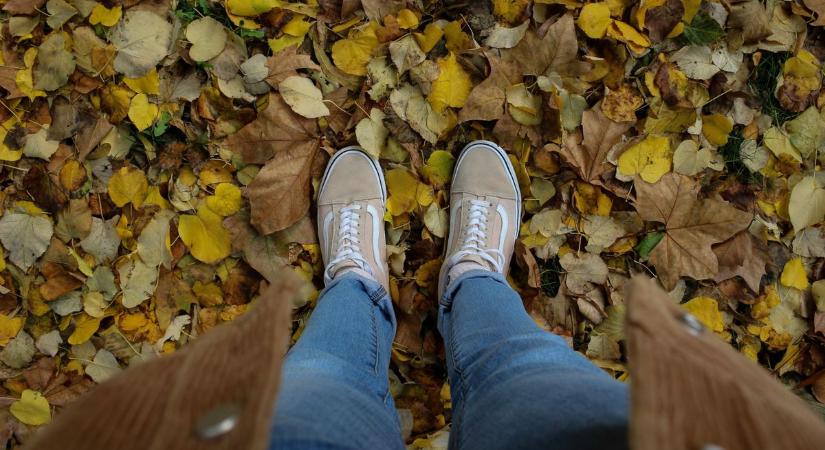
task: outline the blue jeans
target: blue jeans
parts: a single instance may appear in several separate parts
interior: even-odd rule
[[[524,310],[521,300],[500,275],[484,271],[471,271],[453,282],[440,303],[438,326],[445,342],[453,408],[450,444],[453,449],[556,449],[627,448],[628,389],[567,346],[563,339],[540,329]],[[287,354],[273,426],[271,449],[403,449],[399,422],[388,385],[388,366],[396,324],[390,298],[380,285],[350,273],[334,281],[323,293],[299,341]]]

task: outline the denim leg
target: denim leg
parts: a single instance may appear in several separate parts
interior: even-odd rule
[[[627,448],[627,428],[629,409],[629,399],[626,387],[589,362],[586,358],[568,347],[563,339],[539,328],[526,312],[520,298],[507,284],[503,276],[485,271],[470,271],[451,284],[440,304],[439,331],[444,335],[454,412],[450,441],[452,449],[553,449]]]
[[[271,449],[403,449],[399,421],[389,390],[388,371],[392,343],[396,328],[395,318],[390,298],[379,284],[354,274],[346,274],[331,283],[322,294],[300,338],[286,356],[273,425]]]

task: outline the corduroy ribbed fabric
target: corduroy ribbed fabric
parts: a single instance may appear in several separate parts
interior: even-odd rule
[[[269,433],[280,376],[281,363],[291,334],[290,316],[292,300],[299,290],[300,282],[286,273],[268,286],[247,313],[230,324],[217,327],[174,354],[160,357],[132,368],[97,387],[58,414],[55,421],[36,434],[28,444],[29,448],[71,450],[115,449],[122,450],[265,449],[269,442]],[[196,436],[195,423],[205,413],[222,405],[239,405],[240,412],[237,424],[230,432],[212,439],[204,439]]]

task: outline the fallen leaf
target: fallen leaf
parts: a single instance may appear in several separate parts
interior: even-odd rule
[[[568,139],[559,151],[562,157],[576,168],[581,178],[586,182],[601,184],[601,175],[612,170],[612,166],[607,162],[608,154],[612,147],[619,143],[624,133],[630,128],[629,124],[615,122],[606,117],[598,105],[585,111],[582,116],[582,131],[583,139],[575,138]]]
[[[93,360],[85,367],[85,373],[97,383],[101,383],[122,371],[116,359],[112,353],[105,349],[99,349],[95,355]]]
[[[76,66],[75,60],[73,54],[66,49],[66,40],[62,33],[55,33],[46,38],[41,45],[37,54],[37,58],[33,70],[34,89],[48,91],[54,91],[65,85]]]
[[[0,219],[0,241],[8,252],[9,258],[14,264],[26,272],[46,250],[53,233],[53,227],[51,221],[44,215],[32,215],[27,213],[7,212]]]
[[[342,71],[350,75],[363,76],[367,74],[366,66],[372,56],[373,49],[378,46],[379,42],[376,34],[375,27],[372,23],[362,29],[353,31],[348,38],[342,39],[333,44],[332,49],[332,57],[335,64]]]
[[[433,83],[431,92],[427,98],[435,111],[439,113],[443,112],[448,107],[452,107],[459,108],[463,107],[470,94],[472,82],[469,76],[458,62],[455,53],[450,53],[449,55],[438,60],[439,73],[438,77]]]
[[[43,395],[39,392],[27,389],[22,392],[20,399],[11,404],[9,409],[12,415],[23,423],[29,425],[41,425],[51,422],[51,411],[49,403]]]
[[[146,197],[148,190],[148,181],[145,174],[141,171],[131,166],[125,166],[113,174],[109,180],[108,187],[109,196],[114,204],[119,207],[125,206],[130,203],[136,207],[140,207]]]
[[[198,19],[190,23],[186,29],[186,39],[193,45],[189,50],[189,56],[195,61],[201,62],[210,60],[218,56],[224,49],[226,45],[227,39],[226,31],[223,25],[211,17],[207,16]]]
[[[330,115],[330,111],[324,103],[323,95],[320,90],[314,85],[310,79],[298,76],[290,76],[281,82],[278,86],[281,96],[286,103],[298,114],[307,118],[316,118]]]
[[[781,274],[780,281],[783,286],[795,288],[801,290],[806,290],[809,285],[808,277],[802,262],[802,258],[793,258],[786,263]]]
[[[718,260],[712,250],[712,244],[723,242],[748,226],[752,218],[751,214],[739,210],[720,200],[698,198],[698,187],[695,182],[685,176],[674,174],[666,174],[655,184],[640,182],[636,183],[637,194],[636,205],[638,213],[644,220],[659,222],[665,224],[665,234],[662,240],[650,253],[650,260],[656,268],[659,277],[666,289],[672,289],[681,276],[688,276],[700,280],[714,277],[718,270]]]
[[[486,39],[485,38],[484,44],[490,47],[507,49],[515,47],[523,38],[529,27],[529,21],[525,21],[519,26],[511,28],[502,26],[498,24],[495,25]]]
[[[655,183],[671,170],[672,154],[669,140],[666,136],[648,135],[642,140],[628,147],[618,158],[617,175],[622,179],[630,179],[638,174],[643,180],[649,183]]]
[[[113,64],[116,71],[130,78],[140,78],[157,66],[160,61],[166,56],[172,42],[173,26],[164,19],[151,11],[133,9],[126,12],[123,18],[113,30],[111,37],[111,42],[118,51]]]
[[[588,37],[595,39],[600,39],[604,37],[611,22],[611,12],[607,2],[600,2],[596,3],[587,3],[581,10],[577,20],[577,24]]]
[[[791,193],[788,206],[788,213],[794,230],[798,232],[805,228],[819,223],[825,220],[825,186],[813,176],[808,176],[799,181],[794,187]]]
[[[222,218],[207,207],[200,207],[195,215],[183,215],[179,217],[178,232],[181,238],[195,258],[208,264],[216,263],[228,256],[231,250],[230,236],[222,223]]]
[[[386,116],[380,109],[374,108],[370,112],[369,116],[360,120],[356,126],[355,131],[356,137],[359,144],[362,148],[374,158],[378,159],[384,148],[389,132],[382,122]]]

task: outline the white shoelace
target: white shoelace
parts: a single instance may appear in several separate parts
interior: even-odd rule
[[[361,253],[359,247],[360,241],[358,237],[360,225],[359,220],[359,211],[362,207],[356,204],[352,204],[343,208],[339,211],[340,219],[338,230],[338,246],[334,257],[327,266],[324,274],[325,282],[329,283],[331,280],[337,265],[346,261],[350,261],[366,272],[372,275],[372,271],[364,257]]]
[[[460,262],[466,256],[476,256],[489,263],[496,272],[503,273],[503,267],[505,258],[500,250],[493,248],[484,248],[487,237],[487,218],[489,214],[490,202],[479,200],[470,200],[469,220],[466,226],[464,239],[461,247],[450,259],[449,264],[452,266]]]

